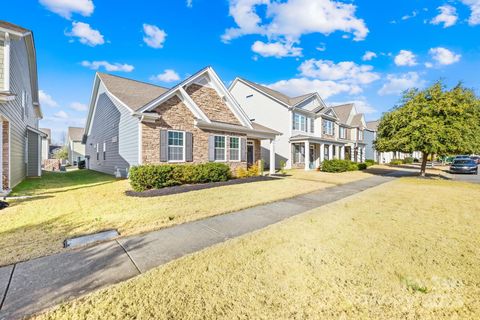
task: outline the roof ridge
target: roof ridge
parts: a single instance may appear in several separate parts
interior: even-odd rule
[[[139,83],[148,85],[164,89],[169,90],[170,90],[170,88],[154,84],[144,81],[134,79],[108,73],[102,72],[97,71],[97,74],[101,75],[105,75],[114,77],[126,80],[133,81]]]

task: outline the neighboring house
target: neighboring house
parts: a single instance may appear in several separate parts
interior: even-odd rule
[[[327,107],[319,95],[315,92],[295,97],[290,97],[282,93],[242,78],[236,78],[230,86],[230,91],[250,118],[260,122],[277,131],[281,132],[283,136],[277,137],[275,150],[276,168],[283,162],[286,168],[304,168],[308,170],[316,168],[326,159],[350,159],[363,162],[364,158],[361,153],[354,154],[354,150],[363,150],[363,133],[364,121],[363,117],[353,113],[350,119],[350,113],[346,113],[345,122],[338,116],[336,108]],[[262,155],[267,164],[271,166],[267,154],[271,152],[269,144],[264,142],[262,146]]]
[[[367,130],[368,134],[367,149],[367,159],[372,159],[381,164],[386,164],[390,163],[393,159],[398,159],[402,160],[408,157],[412,157],[415,159],[421,159],[422,155],[420,151],[415,151],[411,153],[405,153],[397,151],[393,152],[382,152],[376,151],[374,143],[377,137],[377,131],[380,120],[366,122]]]
[[[41,137],[45,135],[38,128],[38,123],[42,116],[38,93],[36,56],[33,35],[31,31],[4,21],[0,21],[0,151],[0,164],[0,191],[4,192],[10,190],[28,176],[41,176]]]
[[[220,162],[228,164],[234,173],[239,167],[246,168],[260,160],[260,140],[267,140],[274,148],[274,139],[279,133],[250,120],[224,85],[212,68],[207,67],[170,89],[103,73],[96,73],[83,142],[86,148],[87,167],[94,170],[125,177],[130,167],[143,164]]]
[[[45,128],[40,128],[39,130],[45,134],[42,138],[42,154],[41,159],[43,164],[43,161],[48,159],[51,157],[50,154],[51,134],[51,129]]]
[[[78,161],[85,160],[85,145],[81,143],[83,138],[84,132],[84,128],[74,127],[68,127],[67,134],[67,140],[68,160],[69,164],[73,165],[77,165]]]
[[[353,103],[350,103],[336,106],[332,107],[339,119],[339,139],[345,143],[345,158],[355,162],[364,162],[366,159],[366,149],[367,143],[365,137],[365,132],[367,127],[363,113],[358,113]]]

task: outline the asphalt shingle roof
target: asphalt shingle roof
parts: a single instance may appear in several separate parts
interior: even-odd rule
[[[168,88],[134,80],[99,72],[98,75],[108,90],[125,104],[133,110],[136,111],[143,107],[149,102],[153,100],[169,90]]]

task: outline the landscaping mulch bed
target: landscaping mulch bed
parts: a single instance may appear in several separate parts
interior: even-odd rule
[[[167,187],[160,189],[149,190],[141,192],[137,192],[130,190],[125,192],[126,196],[137,197],[154,197],[177,194],[186,192],[206,189],[224,186],[242,184],[263,181],[277,180],[281,178],[278,177],[262,176],[253,177],[234,179],[222,182],[215,182],[200,184],[181,185],[177,186]]]

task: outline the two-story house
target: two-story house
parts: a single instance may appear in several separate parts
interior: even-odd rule
[[[68,126],[66,144],[67,142],[68,160],[69,164],[73,165],[77,165],[79,161],[85,160],[85,146],[82,142],[84,133],[84,128],[76,127],[69,127]]]
[[[367,127],[364,115],[363,113],[358,113],[353,103],[349,103],[332,107],[339,119],[340,125],[338,138],[345,144],[345,158],[355,162],[364,162],[366,159],[366,149],[367,143],[365,139],[365,131]]]
[[[286,168],[303,168],[307,170],[317,168],[324,159],[344,159],[346,154],[348,158],[352,157],[355,144],[350,145],[352,141],[351,137],[354,126],[345,123],[338,117],[336,109],[327,107],[319,95],[315,92],[295,97],[290,97],[280,92],[242,78],[236,78],[232,83],[229,89],[250,118],[260,121],[273,129],[282,133],[275,142],[276,164],[277,168],[283,163]],[[271,151],[269,145],[265,143],[262,146],[262,155],[269,166],[267,154]],[[345,148],[348,143],[350,152]],[[355,119],[355,124],[360,119]]]
[[[5,21],[0,21],[0,165],[0,192],[5,193],[19,183],[27,176],[41,176],[41,137],[45,135],[38,128],[38,123],[42,116],[39,102],[36,57],[33,35],[31,31]]]

